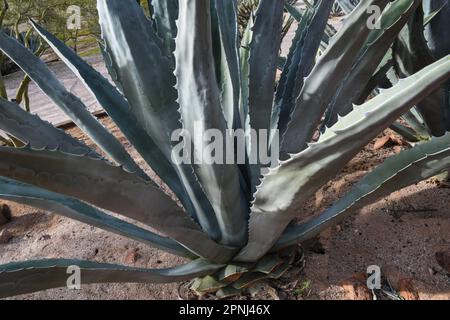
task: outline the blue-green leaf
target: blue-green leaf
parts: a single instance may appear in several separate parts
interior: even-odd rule
[[[0,298],[33,292],[48,289],[62,287],[66,287],[68,283],[68,279],[74,271],[68,267],[78,267],[80,271],[80,275],[81,285],[95,283],[161,283],[185,281],[197,277],[205,276],[213,273],[224,266],[212,264],[203,260],[196,260],[187,264],[167,269],[151,269],[135,268],[126,266],[88,261],[63,259],[49,259],[47,260],[40,260],[20,262],[14,262],[0,266]]]
[[[128,171],[137,173],[144,178],[148,176],[144,173],[125,150],[121,143],[110,133],[103,126],[88,110],[81,100],[69,92],[65,88],[50,69],[46,66],[44,62],[37,57],[17,41],[0,31],[0,49],[18,65],[22,68],[27,75],[36,83],[38,87],[62,109],[72,120],[78,127],[82,130],[117,163],[124,166]]]
[[[328,227],[337,223],[346,217],[350,214],[382,197],[386,196],[393,192],[436,175],[449,169],[450,167],[450,132],[444,136],[439,138],[433,138],[431,141],[420,144],[409,150],[404,151],[397,155],[387,159],[383,163],[368,174],[330,208],[325,211],[321,214],[307,222],[288,229],[280,239],[275,247],[278,248],[311,238],[323,231]]]
[[[186,207],[191,216],[196,219],[205,231],[214,239],[219,239],[216,217],[211,214],[212,208],[195,175],[190,165],[178,165],[172,162],[172,152],[174,144],[171,140],[173,134],[182,128],[180,120],[178,97],[175,87],[176,81],[172,62],[160,49],[160,39],[139,5],[133,0],[110,1],[104,0],[98,0],[97,4],[102,32],[105,43],[105,48],[111,60],[111,69],[115,72],[117,81],[120,81],[123,92],[131,106],[130,111],[165,156],[165,160],[172,163],[182,184],[192,203]]]
[[[448,56],[425,68],[412,76],[401,81],[394,87],[383,92],[379,95],[360,106],[355,106],[353,111],[341,119],[321,136],[317,143],[310,144],[308,148],[298,154],[292,155],[290,159],[282,162],[278,168],[272,170],[264,177],[263,182],[255,195],[250,221],[249,242],[236,258],[239,261],[256,261],[271,248],[288,225],[297,215],[298,211],[307,199],[332,178],[368,143],[414,105],[450,78],[450,54]]]
[[[39,208],[106,230],[138,241],[157,248],[182,256],[189,256],[193,254],[173,240],[156,234],[114,217],[75,198],[70,197],[10,179],[4,177],[0,177],[0,198],[11,201]]]
[[[360,3],[356,9],[351,13],[345,21],[343,26],[332,40],[326,51],[322,55],[314,67],[312,71],[304,81],[304,85],[297,99],[295,108],[285,134],[282,138],[281,150],[283,158],[290,154],[299,152],[307,147],[307,143],[310,142],[317,127],[328,104],[339,86],[341,80],[348,72],[352,66],[367,38],[371,31],[367,24],[367,22],[371,14],[367,11],[368,6],[377,5],[382,10],[388,4],[389,0],[368,0]]]
[[[111,165],[103,161],[82,156],[68,155],[61,152],[48,150],[34,150],[27,148],[14,148],[0,147],[0,175],[37,186],[83,200],[105,209],[112,211],[145,224],[172,238],[188,248],[199,256],[206,258],[212,261],[222,261],[230,259],[234,252],[232,248],[222,246],[211,240],[197,225],[174,201],[152,182],[144,180],[133,174],[125,172],[122,168]]]
[[[208,0],[198,0],[180,2],[180,14],[178,25],[179,26],[175,52],[177,85],[181,115],[184,129],[190,134],[193,147],[193,159],[195,171],[213,208],[221,233],[221,242],[228,245],[243,245],[246,240],[246,225],[248,213],[245,198],[240,188],[238,167],[234,164],[219,164],[226,159],[219,159],[219,163],[209,157],[213,156],[207,152],[208,148],[212,142],[206,141],[205,134],[209,128],[220,134],[220,138],[224,139],[231,133],[227,131],[227,125],[220,104],[219,91],[216,78],[212,48],[210,4]],[[224,140],[215,152],[216,155],[226,156],[226,144]]]
[[[63,152],[71,154],[84,155],[94,158],[101,158],[93,150],[81,142],[75,139],[60,129],[58,129],[49,123],[40,119],[37,115],[27,112],[17,104],[0,98],[0,129],[13,136],[31,147],[35,149],[43,149],[45,148],[58,149]]]

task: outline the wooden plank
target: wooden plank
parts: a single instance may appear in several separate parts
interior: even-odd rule
[[[70,92],[79,97],[91,112],[97,116],[104,114],[103,110],[83,84],[71,71],[63,62],[57,61],[48,64],[49,68],[55,73],[57,77]],[[72,123],[71,119],[54,104],[34,83],[30,83],[29,90],[31,112],[38,115],[43,119],[58,127],[62,126],[66,127]],[[5,83],[9,99],[15,98],[17,90],[24,76],[23,72],[19,71],[5,77]],[[110,79],[108,73],[101,56],[86,57],[86,61],[107,78]]]

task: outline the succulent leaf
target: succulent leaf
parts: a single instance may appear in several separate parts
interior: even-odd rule
[[[13,38],[7,36],[4,32],[0,32],[0,49],[16,63],[36,83],[38,87],[62,109],[72,120],[78,127],[82,130],[117,163],[124,166],[129,172],[136,172],[145,179],[146,175],[133,160],[121,144],[88,110],[79,98],[67,91],[63,84],[59,81],[51,70],[46,66],[44,62]]]
[[[230,259],[234,250],[220,245],[209,239],[207,235],[178,207],[174,201],[152,182],[144,180],[133,174],[125,172],[122,168],[113,166],[103,161],[80,156],[67,155],[57,151],[43,150],[34,150],[27,148],[17,149],[4,147],[0,147],[1,160],[0,165],[0,175],[11,178],[56,192],[81,199],[100,207],[118,213],[154,228],[184,245],[200,256],[207,258],[211,261],[222,261]]]
[[[46,260],[40,260],[10,263],[5,265],[0,265],[0,298],[9,296],[22,294],[42,290],[67,286],[68,273],[69,267],[76,267],[80,268],[81,278],[81,285],[93,283],[121,283],[125,282],[144,283],[158,283],[177,282],[191,279],[195,277],[204,276],[214,272],[222,267],[222,265],[215,265],[200,259],[177,267],[166,269],[148,269],[136,268],[112,264],[100,263],[80,260],[58,259],[50,259]]]
[[[315,193],[321,186],[331,179],[368,143],[378,134],[415,104],[450,78],[450,55],[423,69],[414,75],[399,82],[396,86],[383,92],[379,95],[360,106],[356,106],[353,111],[341,119],[323,134],[317,143],[312,144],[304,151],[290,156],[289,160],[282,162],[278,168],[272,170],[264,177],[263,182],[255,195],[250,218],[249,243],[234,259],[245,262],[256,261],[268,251],[274,244],[290,222],[296,217],[297,211],[308,197]],[[355,140],[356,135],[360,138]]]
[[[439,138],[433,138],[431,141],[420,144],[409,150],[404,151],[397,155],[389,158],[368,174],[330,208],[321,214],[307,222],[288,229],[280,239],[274,249],[277,249],[314,236],[318,234],[330,226],[337,223],[350,214],[356,211],[364,206],[405,187],[414,184],[443,172],[450,168],[450,132],[444,136]]]
[[[125,236],[154,247],[182,256],[192,256],[192,253],[170,238],[163,237],[114,217],[77,199],[19,182],[8,178],[0,177],[0,198],[11,201],[28,205],[56,213],[63,216],[121,235]]]

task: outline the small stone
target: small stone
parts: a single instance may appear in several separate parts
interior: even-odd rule
[[[450,250],[448,250],[444,251],[436,252],[435,255],[436,260],[440,267],[444,269],[447,273],[450,273]]]
[[[377,139],[374,144],[374,149],[377,150],[381,149],[385,147],[388,147],[392,145],[392,141],[390,136],[384,136],[382,137]]]
[[[0,213],[0,226],[3,225],[4,225],[11,221],[12,218],[11,211],[8,205],[4,204],[1,206]]]
[[[376,150],[384,148],[394,147],[394,152],[399,152],[403,149],[400,147],[406,145],[405,141],[398,137],[394,135],[388,135],[377,139],[374,144],[374,149]]]
[[[353,275],[349,279],[342,281],[341,285],[344,290],[345,294],[344,298],[347,300],[372,300],[373,298],[371,291],[367,288],[366,281],[366,274],[362,273],[357,273]]]
[[[137,262],[137,260],[142,256],[138,253],[138,249],[137,248],[133,249],[129,249],[124,259],[124,263],[129,264],[133,264]]]
[[[398,291],[400,295],[401,296],[406,300],[419,300],[419,295],[414,285],[414,281],[413,280],[408,278],[400,279],[400,280],[398,284]]]
[[[38,239],[42,241],[50,240],[51,238],[51,236],[47,234],[43,235]]]
[[[0,231],[0,244],[6,244],[13,238],[13,234],[9,231],[6,229],[4,229]]]

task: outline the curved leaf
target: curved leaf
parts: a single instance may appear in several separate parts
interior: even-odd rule
[[[125,136],[157,175],[161,178],[178,197],[186,209],[191,215],[195,216],[195,210],[187,193],[184,188],[176,171],[156,144],[138,122],[135,116],[130,111],[130,106],[124,97],[104,77],[62,42],[53,35],[32,21],[32,25],[42,38],[50,45],[53,50],[65,63],[82,81],[105,110],[122,131]]]
[[[26,111],[16,104],[8,101],[0,97],[0,129],[10,134],[21,141],[35,149],[43,149],[45,148],[58,149],[63,152],[72,154],[85,155],[94,158],[101,158],[94,151],[84,144],[67,134],[62,130],[56,128],[48,122],[42,120],[37,116]]]
[[[348,17],[345,21],[343,26],[332,40],[327,49],[320,58],[309,75],[304,81],[304,85],[297,99],[295,107],[281,145],[282,158],[286,158],[288,154],[300,152],[306,148],[318,126],[320,120],[326,107],[332,98],[338,87],[342,78],[348,73],[357,57],[360,50],[364,44],[371,30],[367,25],[370,14],[367,10],[368,6],[376,5],[382,10],[387,4],[389,0],[368,0],[360,3],[357,7]]]
[[[32,150],[27,148],[19,149],[0,147],[0,175],[8,177],[53,191],[75,197],[84,200],[102,208],[118,213],[143,223],[161,232],[179,242],[200,256],[213,261],[226,261],[234,254],[232,249],[219,245],[213,241],[176,205],[174,201],[153,183],[144,180],[135,175],[125,172],[122,168],[113,166],[103,161],[90,159],[86,157],[67,155],[60,152],[46,150],[40,151]]]
[[[215,71],[221,75],[219,80],[222,107],[229,129],[242,128],[242,124],[240,123],[239,112],[240,82],[239,56],[238,49],[239,34],[236,15],[236,0],[214,0],[215,6],[215,12],[218,23],[219,31],[219,39],[221,46],[221,51],[220,68]]]
[[[220,134],[220,138],[225,139],[229,134],[224,116],[220,105],[219,92],[216,79],[212,49],[210,4],[208,0],[198,0],[180,2],[179,26],[175,52],[176,66],[177,87],[179,94],[179,101],[183,127],[190,136],[194,151],[192,159],[195,164],[194,169],[214,210],[221,233],[221,242],[228,245],[243,245],[246,240],[246,225],[248,213],[245,200],[240,188],[238,167],[234,164],[219,164],[211,158],[207,151],[210,146],[211,142],[205,140],[205,134],[211,129]],[[216,155],[226,155],[226,143],[224,142],[215,149]]]
[[[75,198],[69,197],[40,188],[25,184],[8,178],[0,177],[0,198],[35,207],[52,212],[115,233],[181,256],[191,256],[192,254],[186,249],[173,240],[158,235],[154,233],[113,217]]]
[[[404,77],[408,76],[435,61],[435,59],[429,49],[423,33],[423,12],[420,7],[414,16],[402,32],[395,43],[394,48],[394,54],[395,68],[400,77]],[[417,105],[417,107],[425,123],[430,130],[432,135],[436,136],[440,136],[450,129],[450,103],[446,97],[447,93],[445,88],[441,87],[432,94]]]
[[[322,135],[317,143],[310,144],[308,148],[302,152],[291,156],[289,160],[282,162],[278,168],[272,170],[265,176],[262,184],[255,195],[250,221],[249,242],[236,258],[239,261],[255,261],[267,252],[274,244],[290,222],[297,216],[297,211],[308,197],[312,195],[324,184],[337,174],[361,149],[394,121],[414,105],[450,78],[450,55],[449,55],[412,76],[401,81],[394,87],[385,91],[361,106],[356,106],[352,112],[338,121],[336,125],[329,129]]]
[[[196,260],[190,263],[177,267],[166,269],[143,269],[111,264],[79,260],[59,259],[50,259],[21,262],[15,262],[0,266],[0,298],[33,292],[48,289],[62,287],[66,287],[70,276],[74,271],[68,268],[75,266],[80,268],[81,281],[81,285],[95,283],[161,283],[185,281],[193,278],[207,275],[215,272],[223,266],[211,264],[203,260]]]
[[[447,0],[425,0],[423,5],[425,13],[428,15],[432,14],[433,11],[440,10],[426,26],[425,31],[425,36],[428,44],[435,58],[438,59],[448,54],[450,47],[450,39],[447,32],[450,27],[450,21],[448,18],[450,14],[450,2]]]
[[[84,132],[117,163],[124,166],[128,171],[137,173],[143,178],[147,177],[146,175],[132,159],[118,140],[110,133],[103,126],[87,109],[81,100],[66,90],[66,89],[58,80],[52,71],[46,66],[44,62],[27,49],[16,40],[8,36],[4,32],[0,32],[0,49],[24,71],[48,97],[52,99],[73,121]]]
[[[430,141],[416,146],[409,150],[404,151],[398,155],[390,157],[368,174],[330,208],[318,216],[307,222],[288,229],[279,240],[275,248],[278,249],[294,243],[306,240],[318,234],[330,226],[334,225],[352,213],[373,202],[380,198],[388,195],[393,192],[436,175],[449,169],[450,167],[450,132],[444,136],[439,138],[434,138]]]
[[[248,146],[248,152],[252,159],[251,171],[252,191],[259,183],[261,175],[260,165],[261,161],[258,150],[262,144],[268,146],[269,140],[263,141],[263,136],[260,130],[270,130],[271,126],[275,83],[278,56],[281,44],[281,33],[283,21],[284,4],[284,0],[260,0],[258,8],[255,14],[254,24],[252,30],[252,37],[249,49],[249,59],[248,63],[249,67],[249,88],[248,94],[249,120],[250,128],[256,131],[257,134],[251,136]]]
[[[111,65],[110,70],[114,71],[117,81],[120,81],[124,93],[131,107],[130,111],[165,156],[167,161],[172,162],[172,151],[174,142],[171,141],[172,134],[181,128],[178,97],[175,87],[176,83],[172,62],[160,49],[160,40],[153,27],[139,5],[133,0],[110,1],[104,0],[98,0],[97,4],[102,32],[105,43],[105,48],[110,58]],[[216,239],[220,237],[215,216],[211,214],[213,210],[190,165],[183,166],[172,163],[184,188],[192,201],[192,209],[187,205],[187,209],[190,214],[212,238]]]
[[[370,34],[360,53],[358,58],[346,76],[341,81],[336,93],[327,108],[326,117],[324,121],[325,125],[329,127],[336,123],[338,115],[343,116],[349,113],[352,109],[352,105],[358,101],[365,87],[374,73],[398,34],[421,3],[421,0],[398,0],[389,5],[382,14],[379,20],[380,28],[374,29]]]
[[[249,118],[248,120],[249,108],[248,104],[249,102],[249,67],[250,45],[253,35],[252,29],[254,24],[253,16],[251,15],[248,22],[247,27],[244,32],[242,37],[241,44],[239,52],[240,59],[241,81],[241,88],[239,109],[240,117],[241,122],[244,128],[249,127]]]
[[[357,0],[336,0],[343,11],[347,14],[351,13],[355,8],[356,7],[355,2],[357,2]]]
[[[179,7],[178,1],[168,0],[149,0],[149,4],[153,9],[153,18],[155,22],[158,36],[162,39],[165,52],[168,57],[172,57],[175,46],[175,39],[177,32],[176,20],[178,19],[178,15]]]
[[[281,77],[280,82],[285,79],[284,86],[277,88],[277,96],[281,97],[276,103],[272,118],[278,122],[272,125],[274,129],[280,130],[280,136],[283,136],[287,128],[296,99],[299,94],[304,82],[304,78],[309,75],[314,65],[322,36],[324,33],[327,22],[334,2],[329,0],[322,0],[317,3],[312,12],[308,11],[300,23],[293,44],[295,48],[291,58],[288,69],[283,70]]]

